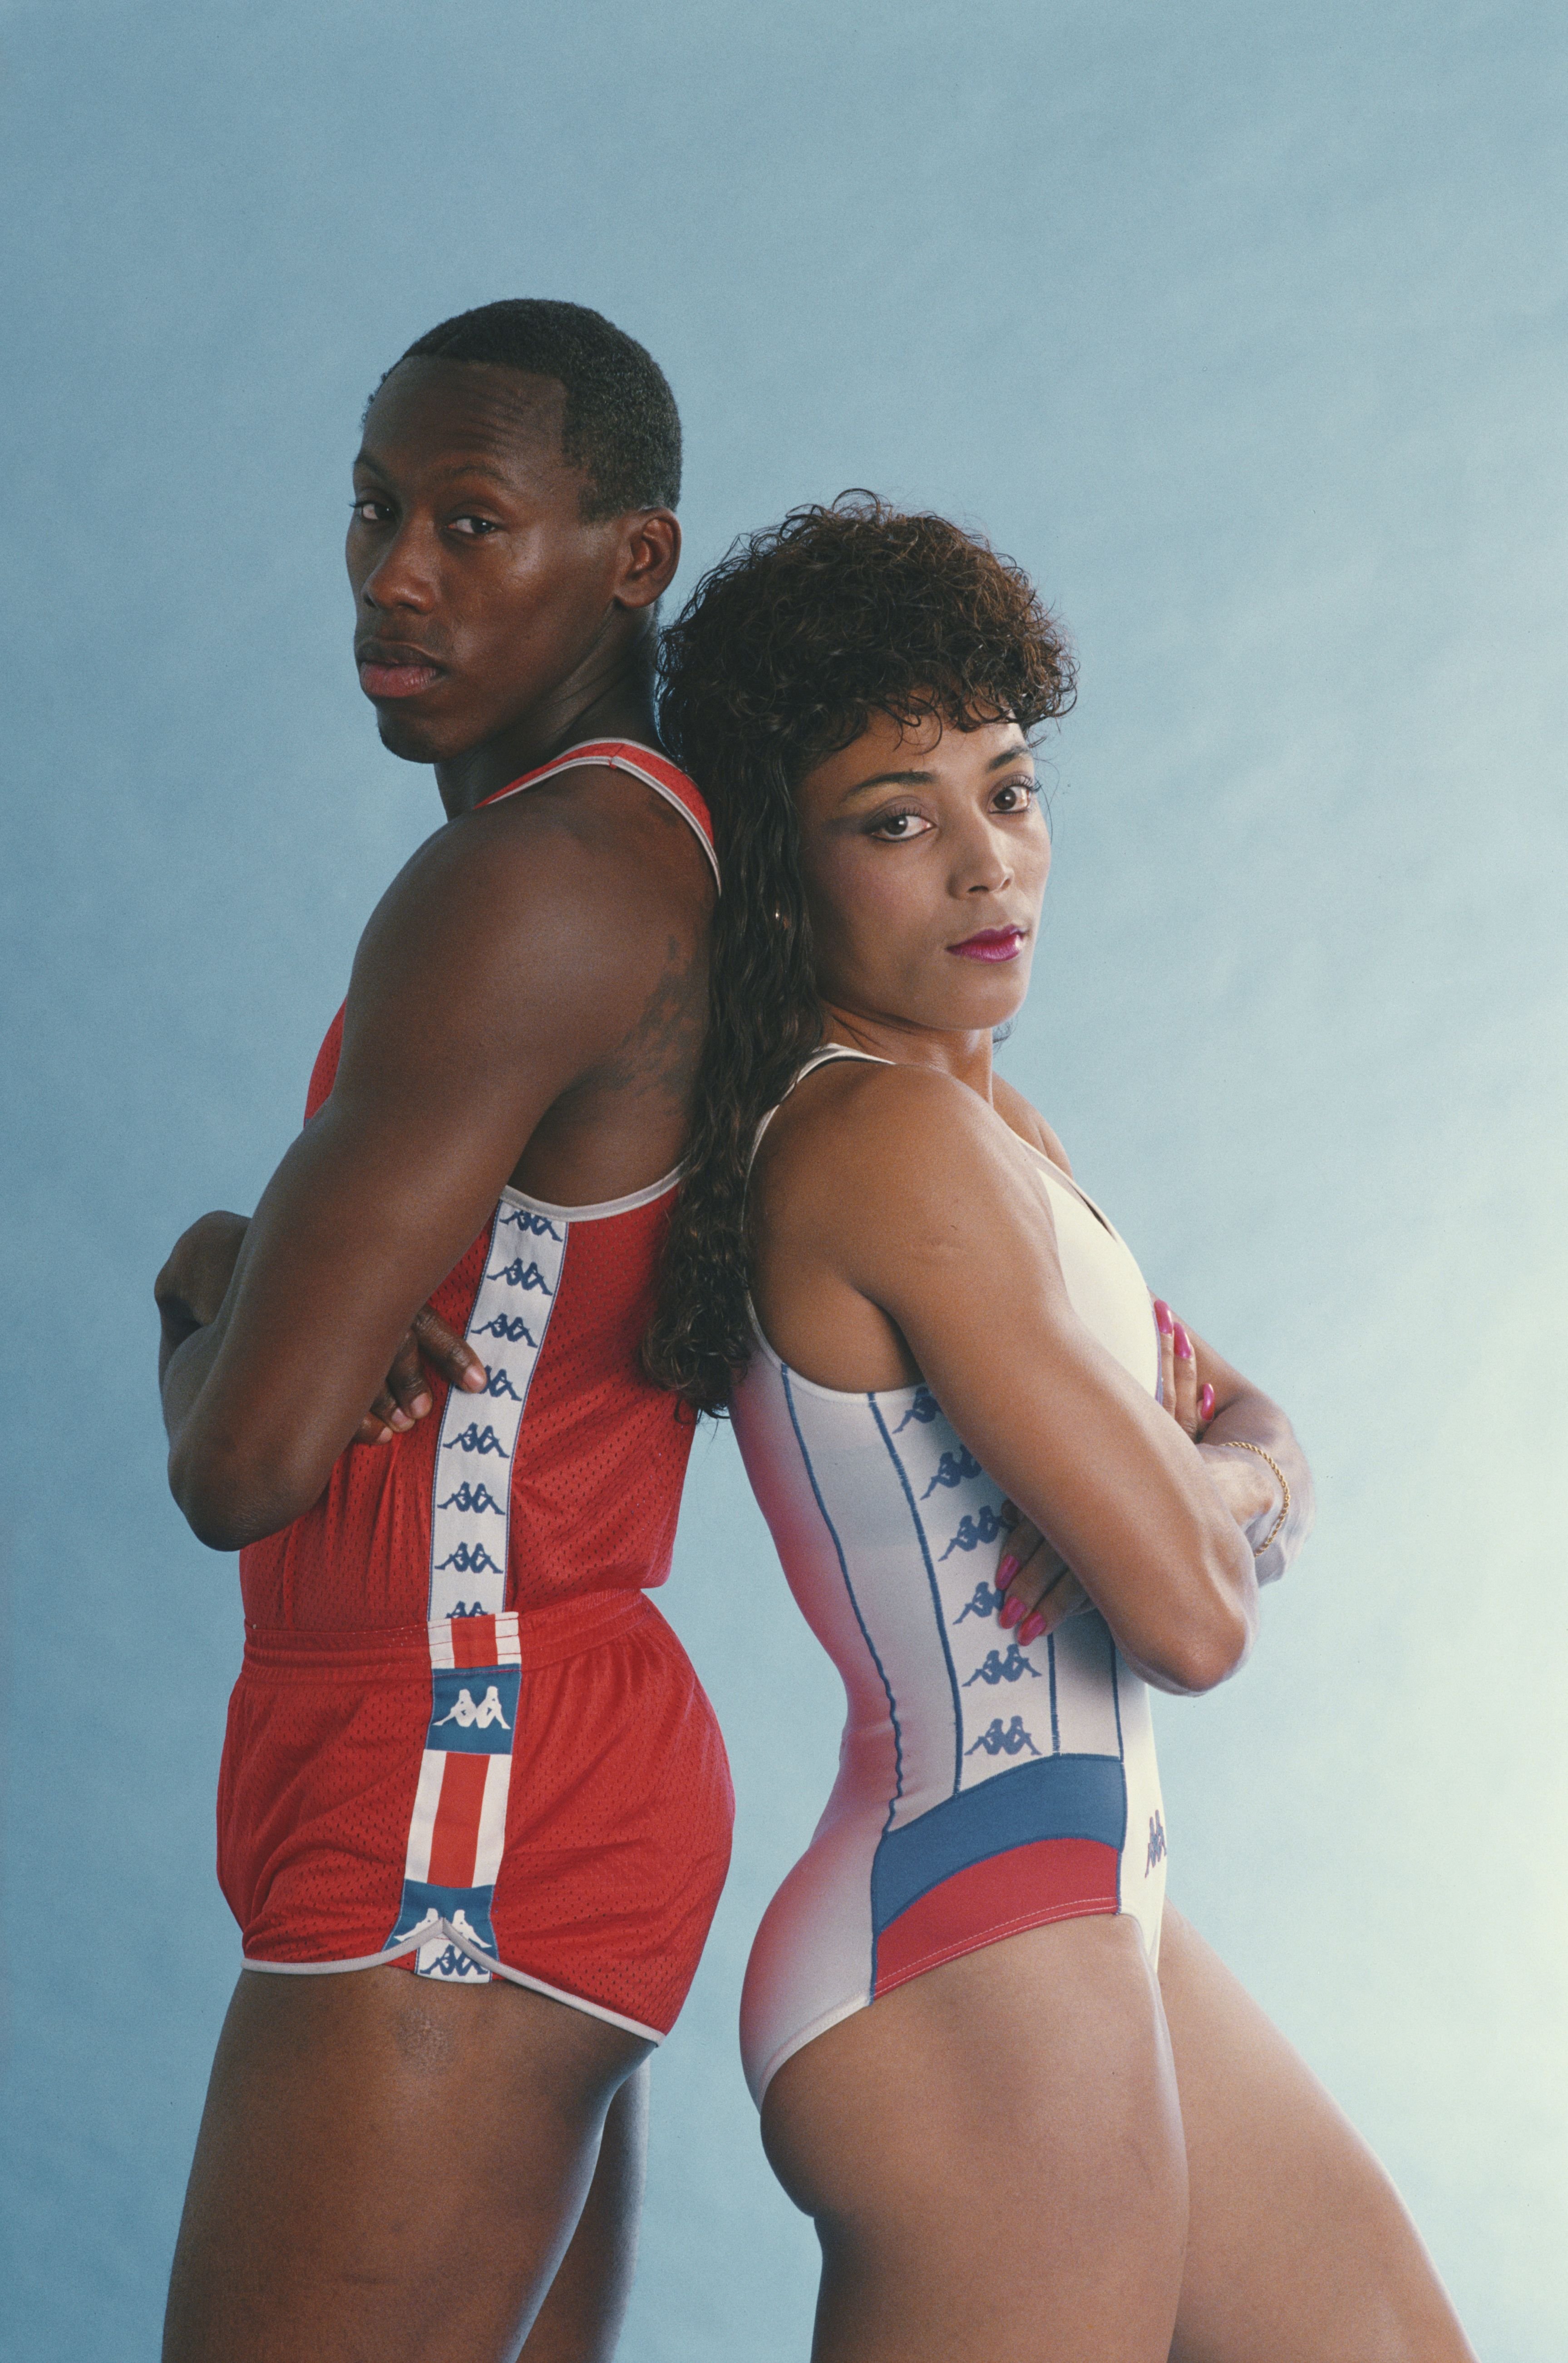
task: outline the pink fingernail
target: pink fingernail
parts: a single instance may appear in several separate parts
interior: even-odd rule
[[[424,1417],[432,1408],[432,1399],[428,1392],[422,1392],[412,1401],[410,1409],[415,1418]]]
[[[484,1391],[489,1385],[488,1373],[483,1366],[471,1364],[464,1371],[461,1383],[466,1391],[474,1392]]]
[[[1019,1564],[1015,1556],[1009,1554],[1003,1559],[998,1567],[995,1579],[995,1588],[998,1592],[1004,1592],[1018,1571]]]
[[[1189,1360],[1195,1359],[1192,1340],[1184,1325],[1178,1321],[1174,1325],[1175,1352],[1179,1358]]]
[[[1021,1601],[1009,1597],[1000,1610],[998,1621],[1002,1630],[1011,1630],[1024,1615],[1025,1612]]]
[[[1158,1330],[1162,1337],[1170,1337],[1174,1333],[1175,1326],[1170,1308],[1162,1299],[1153,1301],[1153,1309]]]
[[[1043,1615],[1038,1611],[1026,1619],[1018,1630],[1019,1644],[1029,1645],[1043,1632],[1045,1621]]]
[[[389,1425],[394,1431],[400,1434],[407,1431],[413,1425],[413,1421],[406,1412],[399,1408],[393,1413]]]
[[[1199,1401],[1200,1416],[1206,1423],[1212,1418],[1215,1405],[1215,1395],[1212,1384],[1206,1382],[1201,1392]]]

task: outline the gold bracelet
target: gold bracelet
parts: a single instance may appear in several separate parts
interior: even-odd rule
[[[1220,1439],[1218,1448],[1246,1449],[1262,1459],[1273,1473],[1281,1487],[1283,1499],[1278,1514],[1262,1542],[1253,1547],[1254,1559],[1262,1556],[1272,1545],[1284,1524],[1291,1507],[1291,1493],[1287,1480],[1279,1465],[1264,1448],[1252,1442],[1238,1439]]]

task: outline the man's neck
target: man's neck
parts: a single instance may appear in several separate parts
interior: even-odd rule
[[[435,765],[437,783],[449,818],[464,814],[515,781],[544,766],[573,746],[599,739],[626,739],[657,746],[653,694],[652,635],[648,633],[626,649],[613,671],[576,677],[545,697],[494,738],[465,754]]]

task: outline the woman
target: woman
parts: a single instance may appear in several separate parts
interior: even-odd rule
[[[817,2358],[1229,2363],[1441,2362],[1471,2352],[1386,2178],[1287,2047],[1163,1897],[1165,1839],[1145,1687],[1202,1692],[1238,1669],[1252,1642],[1258,1580],[1282,1573],[1310,1524],[1310,1479],[1284,1415],[1147,1292],[1129,1249],[1075,1183],[1051,1127],[992,1071],[992,1034],[1022,1003],[1051,857],[1028,736],[1071,698],[1069,654],[1021,572],[951,526],[853,496],[740,545],[706,581],[665,642],[663,731],[714,806],[721,871],[708,1050],[649,1362],[697,1409],[732,1408],[743,1456],[800,1604],[844,1676],[850,1705],[838,1782],[812,1844],[765,1915],[746,1978],[741,2039],[770,2162],[822,2240]]]

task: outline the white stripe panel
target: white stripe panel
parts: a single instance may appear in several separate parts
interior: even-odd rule
[[[431,1845],[446,1763],[446,1752],[426,1749],[423,1753],[416,1799],[411,1820],[405,1866],[405,1878],[423,1884],[428,1881]]]
[[[1055,1649],[1058,1732],[1061,1753],[1119,1756],[1118,1700],[1113,1676],[1114,1646],[1108,1627],[1097,1612],[1084,1611],[1067,1619],[1055,1632]],[[1134,1677],[1125,1681],[1129,1692],[1141,1691],[1143,1685]],[[1034,1655],[1044,1658],[1043,1644],[1036,1644]]]
[[[503,1609],[506,1575],[512,1463],[528,1389],[543,1344],[564,1259],[569,1226],[565,1221],[503,1202],[497,1208],[466,1338],[487,1368],[489,1385],[484,1394],[451,1390],[444,1410],[432,1493],[429,1619],[437,1624],[456,1614],[497,1614]]]
[[[477,1887],[493,1887],[498,1876],[505,1845],[507,1801],[512,1763],[511,1751],[489,1756],[477,1836],[473,1884]]]

